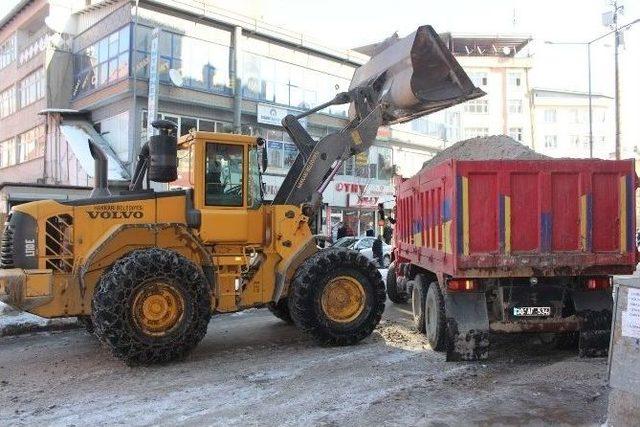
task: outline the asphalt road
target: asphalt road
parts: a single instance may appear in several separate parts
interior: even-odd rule
[[[383,322],[372,336],[356,346],[339,348],[320,348],[296,329],[276,319],[267,310],[256,310],[213,318],[207,335],[199,347],[183,362],[162,366],[130,368],[113,358],[91,335],[79,330],[0,338],[0,425],[114,425],[182,424],[191,425],[381,425],[542,424],[600,425],[606,418],[606,359],[579,359],[574,353],[550,350],[534,337],[512,337],[498,340],[487,363],[446,363],[443,355],[432,351],[422,336],[411,329],[408,306],[395,306],[389,302]]]

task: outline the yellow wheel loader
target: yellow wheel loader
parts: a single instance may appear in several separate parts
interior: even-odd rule
[[[95,187],[89,198],[66,202],[38,201],[14,207],[6,223],[0,251],[0,301],[45,318],[78,316],[116,356],[131,364],[165,363],[185,356],[205,336],[211,315],[267,306],[277,317],[294,324],[323,345],[349,345],[368,337],[381,319],[385,302],[385,288],[377,268],[358,252],[342,249],[318,249],[312,230],[322,193],[344,161],[372,145],[379,126],[404,121],[483,95],[471,82],[431,27],[425,26],[404,39],[391,38],[377,46],[371,60],[356,71],[349,91],[300,115],[284,117],[282,124],[300,151],[273,202],[263,202],[261,176],[267,164],[263,139],[249,136],[196,131],[177,140],[173,122],[155,121],[157,132],[141,149],[129,191],[112,196],[107,189],[106,157],[96,143],[88,142],[95,161]],[[345,128],[318,141],[311,138],[298,119],[331,105],[350,103],[350,122]],[[149,189],[149,181],[168,183],[176,179],[178,157],[189,164],[190,189],[158,192]]]

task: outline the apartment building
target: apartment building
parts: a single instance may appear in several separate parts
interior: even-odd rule
[[[613,98],[599,94],[592,94],[591,99],[592,108],[591,119],[593,143],[593,150],[591,154],[590,145],[589,118],[589,94],[584,92],[549,89],[532,88],[534,115],[534,145],[537,151],[553,157],[570,157],[583,158],[594,157],[606,159],[615,159],[615,154]]]
[[[459,113],[459,125],[461,129],[461,139],[498,134],[505,134],[531,147],[533,142],[531,126],[531,105],[529,72],[533,64],[528,47],[531,36],[511,35],[455,34],[450,33],[443,37],[454,55],[476,85],[488,94],[483,97],[454,108]],[[455,111],[450,111],[448,115],[453,115]]]

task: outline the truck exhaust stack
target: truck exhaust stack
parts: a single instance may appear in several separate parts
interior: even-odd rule
[[[483,91],[475,87],[467,75],[435,31],[430,25],[420,26],[414,33],[402,38],[395,36],[384,41],[375,47],[374,53],[370,60],[355,71],[349,90],[370,86],[374,87],[379,95],[378,101],[383,107],[383,125],[405,122],[449,107],[485,95]],[[352,104],[350,111],[350,118],[356,113]]]

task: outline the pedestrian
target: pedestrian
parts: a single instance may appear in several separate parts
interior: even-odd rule
[[[347,229],[344,223],[342,222],[341,221],[338,225],[336,236],[336,241],[347,235]]]
[[[388,245],[390,246],[393,235],[393,230],[391,226],[387,224],[387,225],[384,226],[383,231],[383,238],[384,242]]]
[[[378,263],[379,267],[383,267],[383,261],[382,240],[382,236],[378,235],[376,239],[374,241],[372,247],[372,252],[374,260]]]

